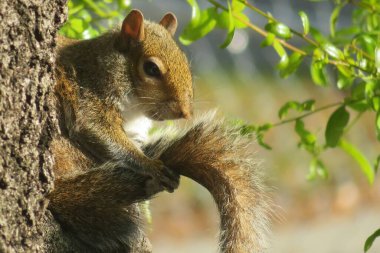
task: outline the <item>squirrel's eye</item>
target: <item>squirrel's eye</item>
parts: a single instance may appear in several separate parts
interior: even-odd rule
[[[149,76],[154,77],[159,77],[161,74],[159,67],[153,62],[151,61],[145,61],[143,65],[144,72]]]

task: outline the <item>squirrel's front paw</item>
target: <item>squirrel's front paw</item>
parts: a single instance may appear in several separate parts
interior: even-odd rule
[[[148,173],[151,177],[147,182],[146,184],[147,188],[148,191],[154,194],[164,189],[165,190],[169,192],[173,192],[179,185],[179,178],[180,178],[179,174],[172,170],[166,166],[164,164],[161,160],[151,160],[149,165],[145,168]]]

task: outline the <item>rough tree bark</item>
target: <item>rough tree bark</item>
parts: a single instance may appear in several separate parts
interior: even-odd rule
[[[54,114],[49,106],[48,94],[53,84],[54,53],[56,32],[65,19],[65,8],[66,0],[0,0],[0,165],[0,252],[44,252],[43,234],[47,231],[46,225],[51,219],[46,209],[46,204],[45,196],[52,188],[51,158],[48,149],[51,137],[55,130],[55,124]]]

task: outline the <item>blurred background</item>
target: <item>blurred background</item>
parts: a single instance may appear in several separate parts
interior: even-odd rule
[[[294,122],[272,129],[266,134],[264,140],[274,149],[268,150],[256,145],[255,154],[267,176],[267,184],[271,186],[276,209],[279,219],[273,221],[273,233],[271,247],[267,252],[299,253],[334,253],[339,252],[352,253],[363,252],[364,243],[367,237],[380,227],[380,184],[378,178],[371,187],[357,164],[340,149],[330,149],[322,155],[329,174],[328,179],[307,180],[311,156],[297,147],[299,138],[294,131]],[[218,108],[220,114],[229,119],[238,119],[251,124],[275,123],[279,121],[277,114],[280,107],[289,100],[304,101],[308,99],[317,99],[316,107],[343,100],[343,93],[337,89],[324,89],[314,85],[310,78],[308,64],[302,65],[295,75],[291,75],[288,79],[281,79],[275,69],[279,58],[272,48],[261,48],[260,44],[263,38],[252,31],[247,29],[236,31],[232,42],[227,49],[220,49],[219,45],[223,43],[226,32],[216,30],[187,47],[181,46],[190,59],[195,81],[195,113],[199,114],[210,109]],[[173,194],[163,193],[151,201],[152,222],[149,234],[156,253],[189,252],[218,252],[218,214],[210,194],[199,185],[182,177],[180,188]],[[274,17],[291,27],[302,31],[302,25],[297,12],[303,10],[308,14],[311,24],[325,33],[329,33],[329,19],[334,6],[330,1],[280,0],[256,0],[251,2],[261,9],[272,13]],[[185,0],[156,0],[152,1],[132,0],[132,7],[141,9],[147,19],[158,21],[168,11],[174,12],[179,20],[178,36],[191,17],[191,9]],[[374,126],[374,115],[366,114],[351,130],[347,138],[361,149],[367,157],[374,159],[379,153],[380,143],[376,141]],[[334,108],[317,113],[305,119],[305,123],[308,129],[317,134],[319,141],[323,142],[326,123]],[[337,26],[344,26],[350,22],[353,8],[343,8]],[[263,26],[266,20],[251,12],[246,12],[253,23]],[[380,252],[380,240],[377,240],[369,252]],[[207,1],[197,1],[202,6]]]
[[[262,162],[262,167],[267,176],[267,182],[273,189],[273,194],[280,218],[274,221],[273,228],[272,245],[268,252],[311,253],[362,252],[366,238],[380,226],[380,185],[378,179],[371,187],[355,162],[340,150],[336,149],[326,152],[323,157],[330,174],[327,180],[318,179],[312,182],[306,179],[311,157],[305,152],[297,148],[298,137],[294,132],[294,122],[271,130],[265,137],[265,141],[271,145],[274,150],[268,151],[257,145],[256,150],[256,158]],[[301,67],[298,72],[287,79],[280,79],[274,67],[279,59],[273,49],[259,47],[263,38],[247,29],[236,31],[233,41],[226,50],[218,48],[225,38],[225,31],[215,31],[187,47],[182,47],[190,59],[195,79],[195,98],[196,112],[200,113],[209,109],[218,108],[221,115],[234,119],[241,119],[249,123],[259,124],[278,121],[277,112],[286,101],[292,100],[303,101],[309,99],[318,98],[317,107],[341,100],[342,96],[341,91],[331,92],[331,89],[322,89],[311,83],[307,65]],[[155,253],[183,252],[217,252],[218,222],[218,214],[210,194],[200,186],[182,177],[180,189],[172,194],[162,193],[151,202],[153,220],[150,235]],[[329,18],[334,6],[330,1],[314,2],[298,0],[257,0],[252,2],[261,9],[271,12],[275,17],[291,27],[302,30],[302,26],[297,14],[299,10],[304,10],[308,15],[311,23],[325,33],[329,32]],[[179,19],[178,35],[191,18],[191,7],[184,1],[155,0],[157,1],[132,1],[132,7],[141,9],[146,17],[152,20],[158,21],[166,11],[173,11]],[[368,157],[375,157],[380,150],[380,146],[376,139],[373,123],[374,117],[368,117],[353,128],[349,139],[360,147]],[[323,140],[325,126],[332,109],[314,115],[305,121],[307,127],[318,134],[319,139]],[[341,15],[338,25],[344,25],[350,21],[352,9],[346,8]],[[265,20],[249,12],[245,12],[255,24],[265,24]],[[380,252],[380,242],[376,242],[369,252]]]

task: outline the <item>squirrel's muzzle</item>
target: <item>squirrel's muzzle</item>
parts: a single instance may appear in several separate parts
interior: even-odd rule
[[[172,101],[167,104],[172,115],[173,120],[174,119],[179,118],[190,119],[192,116],[192,104],[189,102],[184,102]]]
[[[190,108],[191,109],[187,108],[181,108],[180,118],[189,119],[192,117],[192,109]]]

